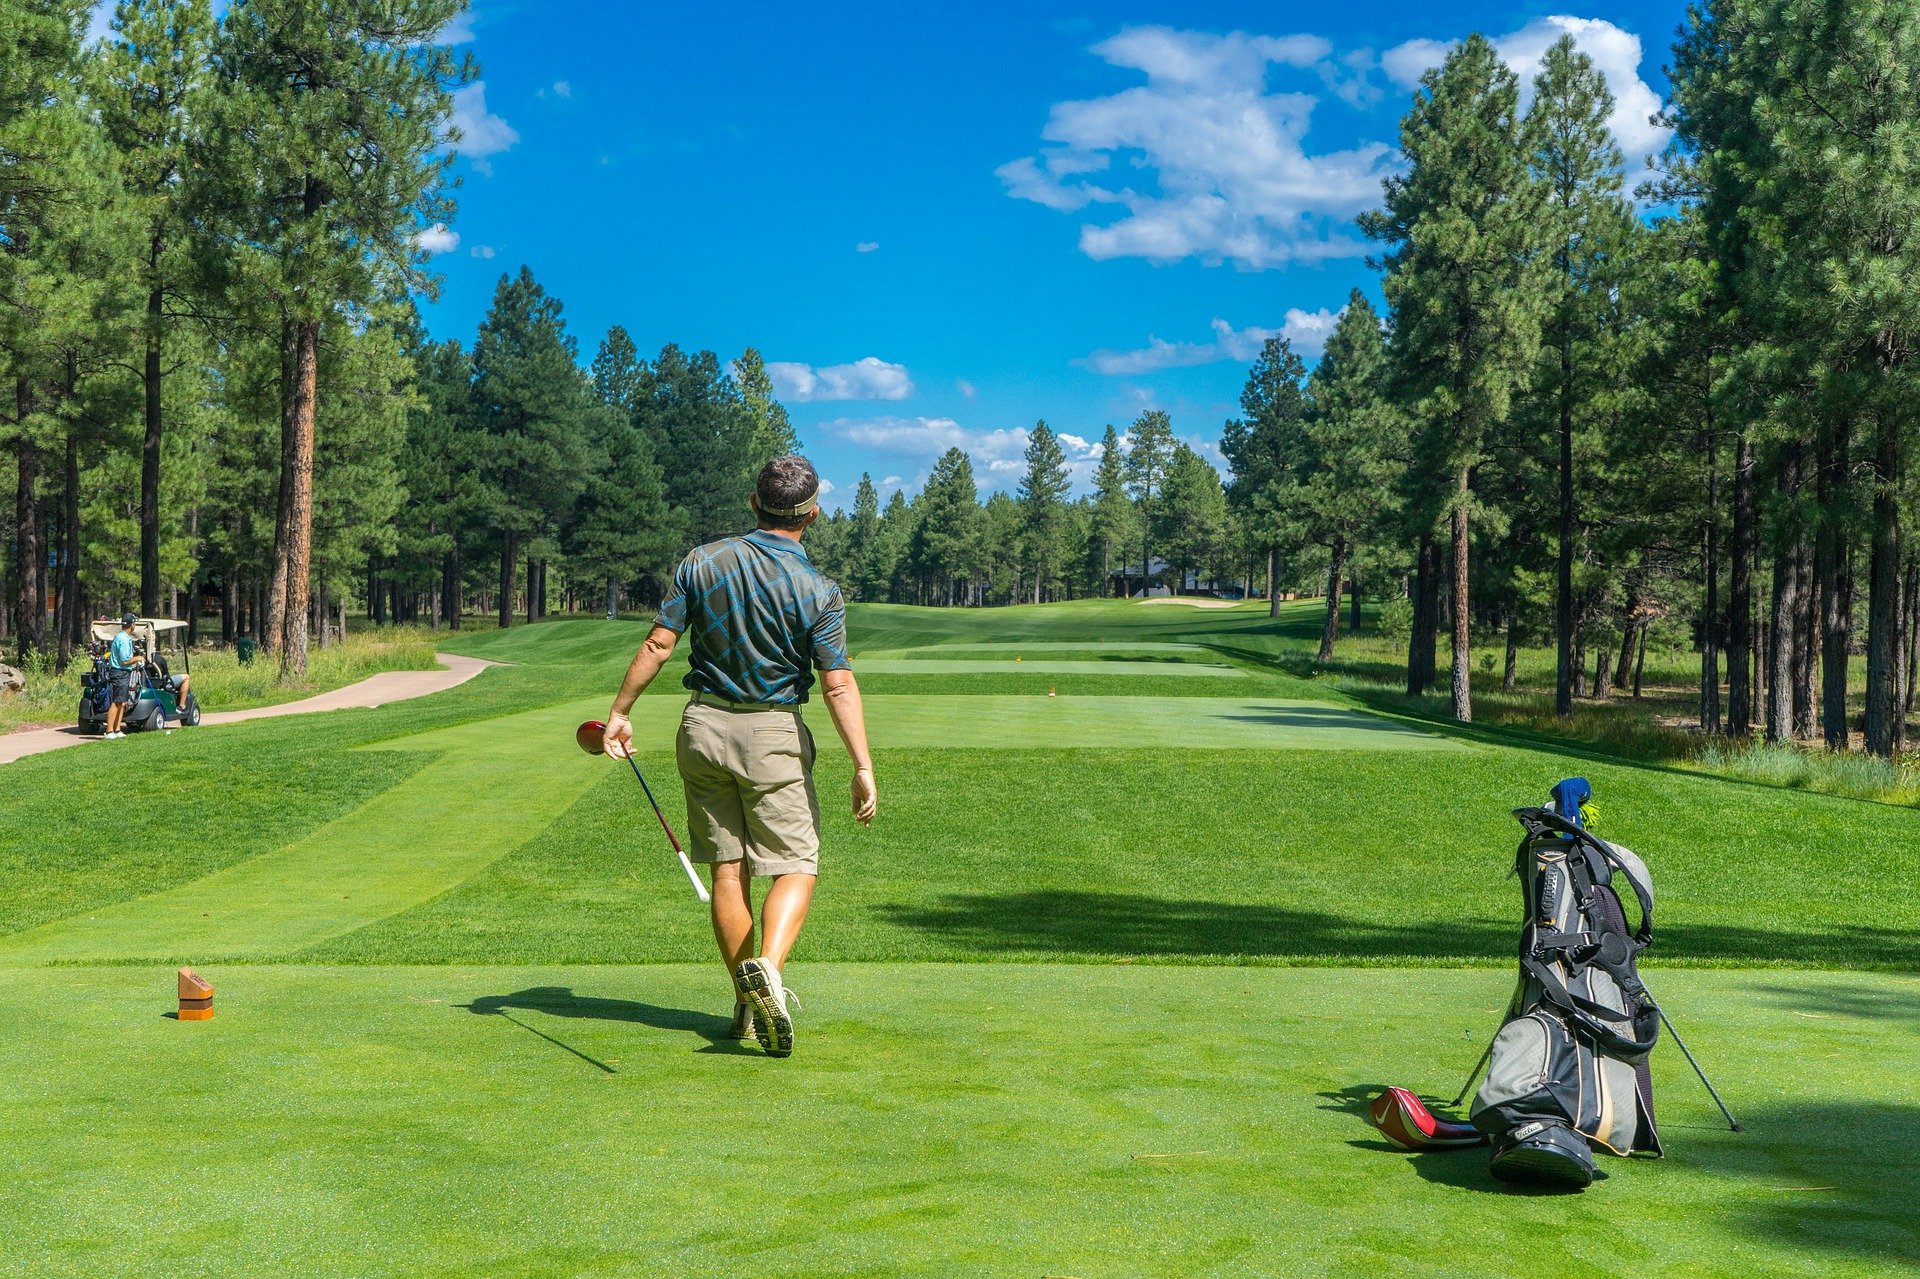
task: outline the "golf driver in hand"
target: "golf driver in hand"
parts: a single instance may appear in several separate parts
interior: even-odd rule
[[[609,744],[606,739],[606,725],[599,721],[586,721],[576,731],[576,742],[591,754],[605,753],[627,761],[654,811],[661,827],[693,886],[699,900],[704,903],[710,902],[710,895],[666,819],[632,752],[630,740]]]
[[[818,515],[819,477],[803,457],[774,458],[758,474],[753,500],[756,530],[697,547],[681,562],[652,629],[631,663],[601,734],[606,753],[631,759],[633,730],[627,712],[673,654],[682,633],[690,636],[690,668],[682,683],[692,692],[676,737],[676,760],[685,791],[692,861],[711,865],[713,932],[734,985],[736,1034],[752,1034],[771,1055],[786,1056],[794,1048],[793,1003],[783,969],[810,907],[820,854],[819,807],[813,783],[814,740],[800,713],[818,674],[829,713],[854,765],[851,814],[864,826],[877,812],[877,796],[859,692],[846,652],[844,606],[839,588],[813,566],[800,541]],[[756,921],[750,889],[752,875],[772,880]]]

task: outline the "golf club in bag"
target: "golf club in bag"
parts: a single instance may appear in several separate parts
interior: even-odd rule
[[[1525,832],[1515,857],[1525,905],[1518,984],[1503,1025],[1480,1062],[1489,1069],[1471,1110],[1472,1122],[1493,1144],[1492,1171],[1501,1180],[1582,1188],[1597,1172],[1591,1153],[1595,1147],[1619,1155],[1660,1155],[1647,1060],[1666,1018],[1638,975],[1637,958],[1653,939],[1653,891],[1645,864],[1629,850],[1600,839],[1587,828],[1591,788],[1583,777],[1557,784],[1550,806],[1514,810]],[[1736,1132],[1740,1128],[1684,1044],[1681,1049]],[[1616,882],[1624,882],[1638,908],[1639,925],[1631,929]]]
[[[634,757],[630,750],[625,757],[648,800],[664,833],[687,875],[701,903],[710,902],[710,894],[673,832]],[[576,742],[591,755],[604,754],[604,723],[590,720],[582,723],[576,731]]]

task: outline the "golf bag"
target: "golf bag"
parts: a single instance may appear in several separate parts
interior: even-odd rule
[[[1589,1145],[1620,1155],[1660,1153],[1647,1059],[1658,1037],[1661,1014],[1637,974],[1637,957],[1652,941],[1652,890],[1645,864],[1629,850],[1599,839],[1582,824],[1579,807],[1590,791],[1582,778],[1556,786],[1554,807],[1514,810],[1525,831],[1515,859],[1526,911],[1519,949],[1519,982],[1505,1021],[1491,1046],[1488,1073],[1472,1105],[1471,1123],[1493,1141],[1492,1170],[1500,1179],[1585,1186],[1596,1173]],[[1631,931],[1616,883],[1624,880],[1638,906],[1639,926]]]

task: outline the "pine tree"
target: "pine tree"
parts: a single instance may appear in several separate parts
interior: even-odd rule
[[[963,588],[977,577],[982,548],[983,515],[970,457],[958,447],[950,448],[938,459],[918,501],[917,521],[909,553],[925,587],[943,604],[964,603]]]
[[[215,25],[208,0],[121,0],[114,13],[113,32],[98,60],[100,118],[119,155],[124,190],[132,201],[142,237],[138,276],[145,305],[141,378],[144,407],[140,499],[140,610],[156,616],[160,609],[160,502],[167,336],[182,314],[198,310],[196,226],[203,220],[194,201],[205,193],[206,184],[186,181],[187,170],[210,154],[205,134]]]
[[[1066,508],[1070,485],[1064,454],[1053,432],[1042,419],[1035,424],[1025,451],[1026,471],[1017,493],[1021,510],[1020,533],[1027,561],[1031,566],[1032,602],[1041,603],[1044,587],[1061,573],[1065,559]]]
[[[1175,572],[1171,593],[1178,594],[1189,574],[1211,573],[1221,562],[1227,545],[1228,519],[1225,491],[1215,467],[1183,441],[1175,443],[1167,466],[1162,492],[1153,517],[1158,523],[1156,539],[1163,547],[1163,556]]]
[[[667,479],[670,505],[683,512],[687,534],[696,545],[736,532],[751,519],[749,502],[753,478],[743,463],[751,444],[752,424],[739,391],[712,352],[704,351],[689,355],[670,343],[647,368],[637,425],[650,436]]]
[[[1297,533],[1293,516],[1305,451],[1306,369],[1285,338],[1268,338],[1250,373],[1240,399],[1244,418],[1229,421],[1223,430],[1222,449],[1233,475],[1228,491],[1231,504],[1240,513],[1245,529],[1266,553],[1270,616],[1279,616],[1282,547]]]
[[[1143,593],[1152,587],[1152,543],[1156,526],[1156,499],[1165,480],[1172,457],[1174,443],[1169,416],[1162,410],[1147,410],[1136,419],[1129,433],[1126,471],[1128,488],[1138,505],[1142,542],[1143,576]]]
[[[211,190],[195,199],[223,212],[231,288],[281,328],[284,348],[281,477],[266,639],[289,674],[305,672],[320,334],[325,323],[348,308],[423,286],[425,254],[415,236],[452,216],[447,180],[453,89],[472,81],[474,66],[433,41],[466,0],[248,0],[229,9],[215,45],[216,94],[210,95],[211,151],[220,161],[194,175]]]
[[[856,600],[870,602],[879,599],[885,592],[890,574],[889,567],[882,564],[880,508],[876,489],[869,473],[863,472],[857,489],[848,537],[847,556],[850,568],[848,583]]]
[[[1124,574],[1126,550],[1135,535],[1135,511],[1128,499],[1126,459],[1116,429],[1108,423],[1102,438],[1100,456],[1095,473],[1089,529],[1090,549],[1098,556],[1097,577],[1100,595],[1111,596],[1115,552],[1119,553]]]
[[[762,358],[756,348],[748,347],[733,368],[733,376],[751,425],[747,453],[748,475],[755,478],[761,467],[774,458],[799,453],[800,444],[783,405],[775,398],[773,386]]]
[[[1304,425],[1307,458],[1297,495],[1312,536],[1328,548],[1329,564],[1326,609],[1317,661],[1331,661],[1339,624],[1339,606],[1344,574],[1362,539],[1393,516],[1386,508],[1394,491],[1405,448],[1405,422],[1389,398],[1389,365],[1386,337],[1376,313],[1364,294],[1354,289],[1308,384],[1309,409]]]
[[[518,556],[531,540],[558,530],[568,520],[589,468],[592,395],[561,316],[561,308],[523,266],[517,276],[502,276],[474,349],[474,410],[485,436],[478,485],[484,494],[482,508],[500,546],[499,625],[510,626]],[[530,604],[538,592],[537,581],[528,581]]]
[[[901,489],[894,488],[881,514],[879,536],[876,540],[872,569],[876,582],[883,582],[890,602],[900,602],[905,578],[911,571],[910,551],[916,522],[912,507]]]
[[[1410,165],[1406,174],[1385,180],[1385,208],[1361,218],[1365,231],[1388,247],[1380,260],[1394,317],[1393,348],[1407,409],[1423,425],[1422,460],[1430,472],[1437,509],[1451,524],[1452,712],[1461,721],[1471,720],[1469,562],[1473,475],[1492,431],[1508,419],[1516,390],[1525,388],[1539,344],[1544,254],[1540,253],[1541,193],[1528,170],[1530,140],[1518,114],[1518,82],[1486,38],[1474,34],[1451,51],[1440,68],[1427,72],[1401,127],[1401,149]]]
[[[1574,448],[1576,421],[1592,415],[1595,390],[1591,346],[1600,339],[1615,259],[1633,214],[1621,194],[1624,159],[1608,128],[1615,102],[1601,74],[1569,34],[1549,47],[1536,80],[1530,118],[1533,170],[1545,193],[1544,236],[1550,247],[1552,280],[1544,326],[1541,370],[1534,380],[1535,393],[1552,399],[1556,424],[1559,509],[1555,603],[1556,653],[1555,713],[1566,718],[1572,711],[1576,481]]]

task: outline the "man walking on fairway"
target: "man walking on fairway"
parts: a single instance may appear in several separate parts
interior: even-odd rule
[[[812,778],[814,741],[799,712],[818,671],[829,713],[855,767],[851,788],[852,814],[864,826],[876,815],[877,795],[858,688],[846,654],[843,600],[839,588],[813,566],[800,542],[818,514],[818,476],[807,459],[790,455],[770,461],[759,473],[752,502],[757,530],[695,548],[681,563],[651,631],[631,664],[606,722],[605,752],[622,759],[632,751],[628,712],[686,634],[691,641],[690,670],[682,683],[692,692],[676,737],[676,756],[685,791],[693,860],[712,866],[712,920],[716,941],[735,984],[734,1038],[754,1037],[773,1056],[787,1056],[793,1048],[792,1001],[781,974],[808,912],[818,870],[819,806]],[[772,878],[761,908],[759,948],[755,949],[750,877]]]

